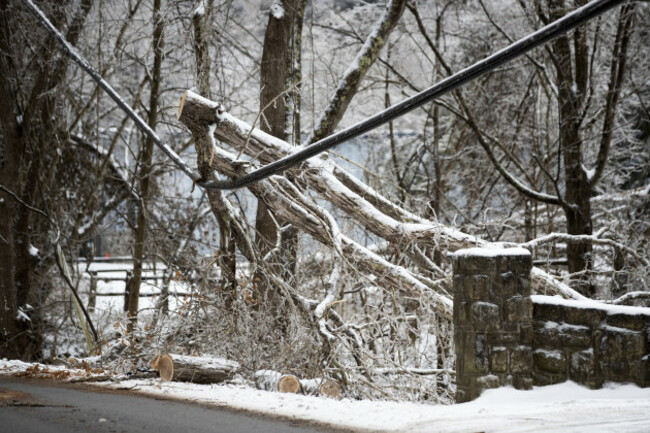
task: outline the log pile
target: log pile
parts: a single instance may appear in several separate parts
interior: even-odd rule
[[[255,383],[258,389],[275,392],[300,394],[316,396],[322,396],[339,399],[342,398],[343,391],[340,384],[336,380],[322,378],[310,379],[300,379],[293,375],[289,374],[283,374],[279,372],[271,370],[260,370],[255,373]]]

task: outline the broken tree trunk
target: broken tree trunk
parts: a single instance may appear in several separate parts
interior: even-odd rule
[[[276,371],[270,370],[260,370],[255,373],[255,382],[258,389],[283,393],[298,393],[301,389],[301,381],[295,376],[290,374],[286,375]]]
[[[155,357],[151,364],[152,368],[158,371],[163,381],[179,381],[203,384],[219,383],[232,379],[239,368],[239,364],[235,362],[219,358],[210,358],[187,356],[172,354],[164,354]]]
[[[391,203],[360,181],[353,180],[324,153],[288,170],[295,178],[299,178],[321,195],[353,218],[373,233],[398,245],[413,245],[424,251],[432,247],[449,251],[476,246],[489,247],[491,243],[441,224],[421,218]],[[268,163],[289,155],[292,151],[290,144],[269,135],[232,116],[219,104],[188,91],[183,96],[179,110],[179,119],[191,129],[193,124],[213,125],[214,136],[237,150],[264,163]],[[538,268],[534,268],[531,277],[533,286],[537,293],[550,294],[559,294],[565,297],[581,299],[581,295]],[[231,176],[243,175],[251,167],[249,162],[240,161],[230,158],[230,170],[226,169],[223,160],[218,161],[214,158],[212,168]],[[249,186],[253,193],[258,186]]]

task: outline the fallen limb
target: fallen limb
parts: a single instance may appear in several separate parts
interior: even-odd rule
[[[436,222],[423,219],[379,197],[370,187],[364,188],[361,181],[353,181],[348,177],[343,176],[344,171],[328,158],[328,154],[322,154],[288,170],[294,177],[298,178],[371,232],[396,244],[408,244],[412,242],[423,250],[434,248],[451,251],[471,247],[488,247],[495,245]],[[291,145],[249,125],[226,112],[221,105],[188,91],[183,96],[179,109],[179,119],[191,129],[197,125],[215,125],[213,129],[214,136],[237,150],[264,163],[273,162],[296,151]],[[569,298],[583,299],[578,293],[540,269],[535,267],[531,277],[534,291],[539,293],[556,294]],[[227,175],[235,177],[251,172],[253,167],[249,161],[241,161],[229,156],[229,162],[213,160],[212,168]],[[259,187],[263,181],[248,186],[253,191],[258,189],[258,198],[264,199]],[[350,184],[354,185],[354,190],[347,188]],[[345,177],[345,182],[340,180]]]

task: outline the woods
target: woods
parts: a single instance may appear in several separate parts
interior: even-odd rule
[[[174,365],[203,356],[230,359],[246,379],[276,389],[283,374],[296,376],[298,385],[324,395],[320,382],[335,383],[335,394],[447,403],[454,398],[453,306],[451,265],[446,255],[461,248],[525,247],[533,254],[532,293],[647,306],[649,274],[650,93],[647,88],[650,6],[642,2],[628,2],[407,114],[277,174],[234,191],[203,189],[208,182],[243,176],[360,121],[456,73],[584,5],[587,1],[334,1],[281,0],[267,1],[98,1],[36,2],[37,6],[170,150],[166,150],[61,51],[61,47],[20,0],[0,1],[0,115],[0,291],[5,307],[0,313],[0,357],[38,361],[94,354],[117,371],[130,371],[149,364],[156,354],[171,353]],[[55,263],[57,241],[71,265],[74,288],[84,295],[91,289],[88,272],[95,256],[129,256],[128,312],[100,303],[91,314],[101,341],[92,351],[84,347],[67,286]],[[147,263],[162,270],[156,298],[145,302],[140,295],[148,290]],[[261,381],[259,371],[274,372]],[[317,385],[302,378],[320,378]]]

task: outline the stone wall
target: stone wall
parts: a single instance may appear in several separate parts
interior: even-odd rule
[[[456,352],[457,402],[469,401],[478,397],[484,389],[508,385],[521,389],[528,389],[535,385],[545,385],[570,380],[596,388],[608,381],[621,382],[632,382],[645,387],[650,386],[650,308],[613,306],[593,301],[569,301],[547,296],[531,296],[530,289],[531,256],[526,249],[475,249],[459,250],[451,256],[454,273],[454,340]]]
[[[532,318],[533,310],[530,295],[530,283],[531,255],[526,249],[467,249],[451,255],[454,273],[454,341],[456,349],[457,402],[469,401],[479,396],[483,389],[509,385],[519,389],[532,388]]]
[[[535,385],[546,385],[571,380],[595,388],[600,388],[604,382],[631,382],[643,387],[650,386],[650,308],[615,306],[586,301],[572,301],[544,296],[533,296],[533,377]]]

